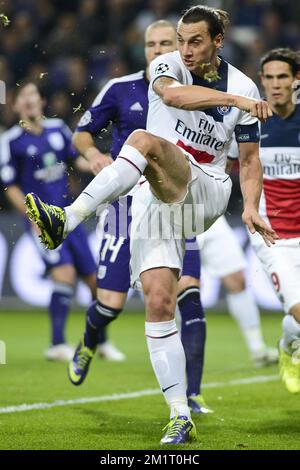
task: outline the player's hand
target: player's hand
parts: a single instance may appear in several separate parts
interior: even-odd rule
[[[252,208],[245,208],[245,209],[242,215],[242,219],[248,228],[251,234],[257,232],[261,235],[265,242],[267,246],[271,246],[279,238],[275,231],[261,218],[256,209]]]
[[[256,117],[262,122],[266,122],[267,119],[273,115],[272,111],[267,101],[261,100],[256,100],[252,99],[242,96],[237,96],[237,107],[242,110],[248,112],[252,117]]]
[[[93,174],[96,175],[105,167],[111,164],[113,161],[111,157],[105,154],[101,153],[98,149],[94,148],[90,148],[86,153],[85,156],[89,162],[90,168]]]

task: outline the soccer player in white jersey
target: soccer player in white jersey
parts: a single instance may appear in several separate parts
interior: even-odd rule
[[[117,158],[120,150],[129,135],[136,129],[146,128],[148,107],[149,66],[152,60],[162,54],[176,50],[176,28],[170,21],[158,20],[148,26],[145,32],[145,48],[146,70],[110,80],[97,96],[92,105],[81,118],[73,138],[73,143],[80,154],[85,156],[96,175],[109,161],[107,156],[101,153],[95,146],[96,136],[112,122],[112,144],[110,154],[113,160]],[[91,362],[82,362],[82,356],[94,351],[98,340],[97,332],[117,319],[123,310],[130,285],[130,239],[128,230],[131,224],[131,196],[128,195],[114,202],[106,219],[107,226],[100,250],[97,281],[97,299],[88,306],[85,329],[68,369],[68,377],[74,385],[80,385],[86,378]],[[201,385],[204,362],[204,353],[206,337],[206,321],[200,295],[200,255],[197,249],[197,242],[187,241],[188,246],[193,245],[193,250],[186,250],[183,262],[182,275],[178,284],[178,309],[181,320],[181,338],[186,357],[187,389],[188,403],[193,413],[206,413],[212,411],[206,404],[201,391]],[[119,225],[120,231],[116,230],[115,220],[124,219],[125,206],[127,214],[124,221]]]
[[[258,215],[258,203],[261,191],[262,172],[258,154],[258,133],[257,118],[264,121],[272,114],[266,102],[260,101],[256,86],[248,77],[217,56],[222,43],[228,16],[226,12],[198,5],[188,10],[179,21],[177,31],[178,51],[161,55],[150,64],[149,109],[147,130],[138,130],[132,133],[123,146],[117,159],[99,173],[72,205],[64,209],[43,203],[37,196],[31,193],[27,195],[26,202],[29,212],[41,229],[43,242],[54,248],[81,222],[132,188],[143,173],[147,180],[133,196],[131,237],[131,269],[133,286],[141,282],[145,297],[146,311],[146,322],[145,329],[149,353],[154,371],[170,410],[170,421],[161,440],[161,444],[177,444],[195,438],[196,432],[187,403],[185,379],[185,356],[174,318],[177,293],[177,282],[181,272],[184,249],[184,238],[180,238],[179,233],[189,236],[195,227],[207,229],[226,209],[231,189],[231,182],[224,170],[229,146],[235,131],[239,145],[241,168],[241,184],[244,200],[243,220],[253,234],[257,230],[269,246],[275,242],[276,232]],[[188,231],[183,220],[176,219],[171,225],[162,217],[172,209],[178,214],[187,208],[193,225]],[[157,238],[144,236],[150,218],[154,228],[160,226],[165,231]],[[170,231],[170,238],[164,235]]]
[[[281,377],[288,391],[292,393],[300,393],[300,241],[300,105],[298,104],[294,86],[296,78],[300,78],[300,55],[289,49],[275,49],[267,53],[261,60],[261,78],[267,100],[273,112],[273,116],[265,123],[261,124],[261,133],[260,156],[263,168],[263,190],[260,202],[259,211],[264,220],[272,226],[280,238],[275,245],[267,250],[258,237],[250,236],[254,248],[264,268],[271,280],[285,313],[282,325],[282,336],[279,347],[280,357],[280,371]]]

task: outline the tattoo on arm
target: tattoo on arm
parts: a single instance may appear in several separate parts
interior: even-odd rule
[[[172,86],[179,86],[181,85],[179,82],[172,78],[164,76],[157,78],[153,84],[153,88],[156,93],[160,96],[162,96],[163,92],[164,92],[165,88]]]

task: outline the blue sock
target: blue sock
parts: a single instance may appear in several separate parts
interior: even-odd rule
[[[98,333],[98,344],[102,344],[106,342],[107,340],[107,329],[108,328],[104,327],[100,329]]]
[[[186,357],[187,389],[187,396],[200,394],[204,360],[204,355],[206,335],[206,322],[200,296],[200,289],[196,286],[194,287],[189,287],[179,295],[177,301],[181,316],[181,338]]]
[[[64,334],[66,321],[69,311],[72,297],[73,293],[73,288],[69,285],[61,283],[55,283],[54,290],[52,294],[50,303],[49,308],[50,319],[52,332],[52,339],[51,344],[54,345],[65,343],[65,336]]]
[[[84,335],[84,341],[85,345],[91,349],[94,349],[99,342],[99,333],[110,323],[116,318],[122,310],[120,309],[115,309],[108,307],[104,305],[98,301],[93,301],[90,305],[87,311],[86,320],[86,329]]]

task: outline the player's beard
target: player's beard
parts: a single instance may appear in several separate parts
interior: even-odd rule
[[[214,48],[213,50],[206,52],[208,53],[203,54],[203,58],[199,61],[197,61],[197,65],[195,65],[195,67],[193,71],[195,73],[199,76],[204,77],[205,74],[213,72],[218,69],[218,58],[217,54],[218,50]]]

